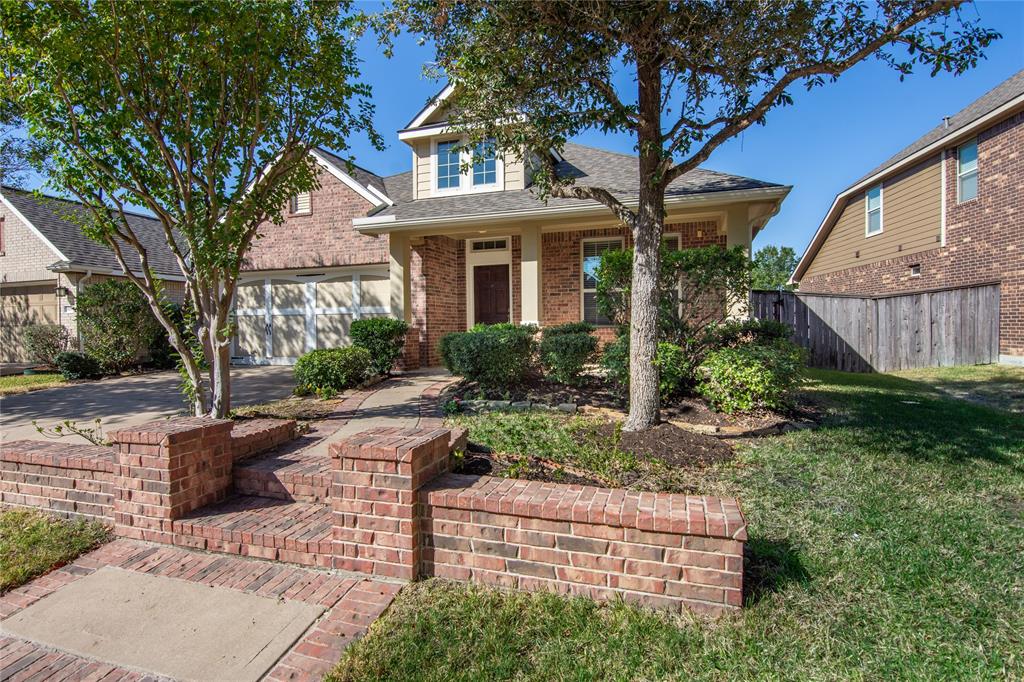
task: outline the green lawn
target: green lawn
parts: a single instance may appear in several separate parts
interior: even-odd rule
[[[2,509],[0,513],[0,593],[5,592],[66,563],[106,541],[109,537],[109,528],[102,523],[89,521],[70,521],[33,510],[21,509]]]
[[[598,606],[585,600],[505,593],[436,581],[407,587],[365,638],[348,649],[332,679],[576,679],[1022,679],[1024,668],[1024,416],[948,397],[930,385],[894,376],[812,372],[806,390],[828,407],[824,427],[756,441],[714,472],[706,492],[739,495],[750,524],[745,607],[739,615],[711,623],[654,614],[622,605]]]
[[[58,386],[66,383],[60,374],[54,373],[47,374],[15,375],[0,377],[0,396],[18,394]]]
[[[1008,410],[1024,414],[1024,367],[1001,365],[973,366],[919,369],[900,372],[895,375],[917,382],[923,383],[949,395],[981,404]]]

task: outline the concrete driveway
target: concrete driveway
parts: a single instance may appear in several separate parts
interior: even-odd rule
[[[84,427],[97,418],[101,419],[105,431],[183,412],[185,405],[179,389],[180,378],[176,372],[168,371],[128,377],[109,378],[99,381],[49,389],[0,398],[0,442],[22,439],[41,439],[31,421],[36,420],[43,426],[51,427],[66,419],[74,420]],[[294,388],[292,368],[286,366],[232,367],[232,405],[239,405],[262,402],[287,397]]]

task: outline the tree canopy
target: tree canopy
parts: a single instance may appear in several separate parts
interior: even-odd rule
[[[776,289],[780,288],[790,289],[794,287],[787,282],[797,266],[798,260],[795,251],[791,247],[768,245],[756,251],[753,257],[751,280],[752,289]]]
[[[113,250],[124,271],[140,287],[182,359],[196,412],[223,416],[228,408],[228,365],[231,334],[230,309],[242,260],[264,221],[280,222],[289,196],[316,187],[318,171],[308,151],[320,145],[345,155],[350,136],[365,131],[379,147],[380,141],[371,124],[370,86],[360,83],[353,34],[356,20],[346,1],[260,0],[174,2],[169,0],[55,0],[27,3],[5,0],[0,3],[0,59],[5,70],[4,93],[35,138],[52,147],[49,184],[73,195],[91,210],[84,231]],[[210,371],[210,396],[200,383],[200,359],[161,309],[163,295],[148,255],[125,216],[135,206],[155,215],[185,280]]]

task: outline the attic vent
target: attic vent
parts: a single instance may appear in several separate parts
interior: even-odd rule
[[[290,213],[309,213],[311,210],[311,201],[310,192],[303,192],[292,197],[290,204]]]
[[[495,240],[482,240],[472,242],[472,250],[476,252],[486,251],[507,250],[507,239],[497,239]]]

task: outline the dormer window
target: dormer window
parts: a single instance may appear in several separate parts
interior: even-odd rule
[[[437,142],[436,163],[437,190],[457,190],[460,185],[460,174],[461,176],[459,145],[457,140]]]
[[[485,142],[478,144],[474,150],[473,157],[473,167],[472,174],[473,186],[476,187],[487,185],[495,185],[497,182],[497,160],[496,149],[493,140],[489,140]]]

